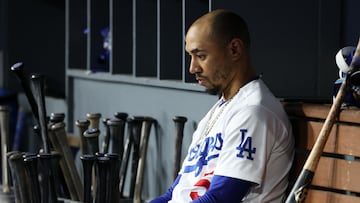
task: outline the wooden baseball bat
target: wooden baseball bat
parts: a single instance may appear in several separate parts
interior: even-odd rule
[[[11,173],[13,181],[14,192],[15,200],[16,203],[29,202],[31,201],[29,196],[29,192],[25,183],[25,182],[28,178],[26,177],[24,165],[23,160],[23,153],[18,151],[12,151],[7,153],[7,156]]]
[[[95,166],[96,180],[96,190],[95,201],[96,203],[107,202],[107,195],[109,188],[107,180],[108,172],[109,174],[109,169],[110,165],[109,158],[104,156],[98,156],[96,160]]]
[[[62,158],[59,163],[65,179],[66,184],[68,188],[72,200],[78,200],[82,201],[83,195],[83,187],[82,182],[76,168],[74,159],[69,145],[67,141],[67,135],[65,129],[65,124],[62,122],[58,122],[50,125],[50,131],[49,136],[52,143],[56,151],[59,152]]]
[[[37,121],[38,120],[39,120],[38,110],[38,106],[36,102],[32,91],[27,78],[25,75],[24,70],[24,64],[21,62],[17,62],[19,63],[15,63],[11,68],[11,71],[15,73],[23,89],[28,101],[32,112]]]
[[[50,153],[50,149],[48,137],[47,121],[47,117],[45,105],[45,76],[44,76],[40,74],[33,74],[31,77],[30,83],[33,95],[37,105],[39,120],[38,119],[39,122],[43,147],[44,153]]]
[[[110,187],[107,189],[107,198],[106,202],[120,202],[120,193],[118,188],[119,184],[119,176],[120,162],[120,158],[119,154],[108,153],[104,155],[106,156],[104,157],[108,157],[110,163],[109,172],[107,176],[107,181],[108,185],[106,186]]]
[[[97,128],[88,128],[84,133],[84,135],[87,147],[88,147],[88,151],[87,154],[98,155],[100,155],[99,150],[99,140],[100,130]],[[92,190],[93,188],[92,195],[96,197],[96,187],[97,189],[96,174],[95,169],[93,169],[92,174]]]
[[[304,202],[306,198],[307,190],[311,183],[324,148],[328,138],[333,125],[335,121],[338,116],[349,85],[349,81],[351,73],[355,71],[354,62],[360,55],[360,37],[358,44],[350,66],[350,69],[345,78],[339,89],[337,94],[324,123],[321,129],[317,139],[303,167],[303,168],[286,200],[286,203],[297,203]]]
[[[92,173],[94,162],[95,164],[96,156],[94,155],[88,154],[84,154],[80,156],[81,162],[82,160],[83,170],[83,183],[84,187],[83,198],[84,203],[92,203],[93,199],[91,190],[92,182]]]
[[[107,125],[109,128],[109,144],[108,153],[118,154],[118,155],[122,157],[124,148],[124,141],[123,143],[124,137],[124,131],[125,123],[123,120],[117,119],[111,119],[107,121]]]
[[[128,129],[124,139],[124,150],[121,162],[120,170],[119,174],[120,178],[119,183],[119,188],[120,194],[123,199],[124,195],[124,190],[126,175],[131,151],[132,153],[131,169],[130,180],[130,190],[128,198],[133,199],[138,165],[139,155],[139,150],[141,130],[142,122],[144,119],[144,117],[138,116],[133,116],[128,118],[127,119]]]
[[[90,122],[89,129],[91,128],[95,128],[99,129],[99,125],[101,116],[101,113],[87,113],[86,116],[87,118]]]
[[[85,138],[87,144],[88,150],[87,154],[90,154],[97,155],[95,154],[99,152],[99,138],[100,130],[97,128],[88,128],[83,134]]]
[[[140,145],[142,122],[144,121],[145,117],[139,116],[135,116],[133,121],[131,137],[132,151],[131,171],[130,182],[130,188],[129,197],[132,199],[134,197],[134,193],[136,181],[138,166],[139,166],[140,152]]]
[[[142,197],[141,198],[143,183],[144,175],[146,159],[147,155],[147,150],[149,137],[152,123],[154,122],[154,119],[150,117],[145,117],[143,121],[142,122],[141,132],[140,143],[140,153],[137,172],[135,185],[134,192],[134,198],[133,203],[141,203]]]
[[[89,128],[90,122],[90,121],[86,119],[87,120],[76,120],[76,122],[75,123],[79,130],[80,144],[80,149],[82,154],[88,154],[88,148],[85,136],[84,137],[84,132]]]
[[[57,156],[53,156],[53,154],[49,153],[40,153],[36,156],[38,156],[39,164],[39,183],[41,194],[41,203],[56,203],[57,201],[57,193],[54,179],[53,179],[55,175],[53,167],[54,167],[54,158],[55,158],[57,162],[58,157]]]
[[[41,201],[41,196],[38,178],[38,166],[37,155],[35,154],[29,153],[31,154],[24,154],[23,157],[25,171],[26,175],[28,178],[27,184],[27,188],[29,188],[29,193],[31,201],[31,203],[37,203]]]
[[[175,116],[173,119],[173,120],[175,124],[175,151],[174,164],[173,175],[174,181],[178,175],[178,173],[180,169],[181,157],[182,147],[182,143],[183,139],[185,122],[187,121],[187,118],[183,116]]]
[[[6,155],[9,149],[9,135],[10,137],[9,131],[10,125],[9,121],[10,117],[10,111],[11,109],[7,106],[0,106],[0,119],[1,139],[1,146],[2,176],[2,184],[3,192],[6,193],[10,193],[11,189],[10,191],[9,170]]]
[[[110,130],[108,125],[107,124],[107,120],[108,122],[109,118],[103,118],[102,121],[103,125],[105,128],[106,129],[103,135],[103,140],[101,148],[102,148],[102,153],[104,154],[108,153],[109,143]]]

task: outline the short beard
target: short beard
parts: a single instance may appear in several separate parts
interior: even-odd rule
[[[212,95],[219,95],[220,93],[220,89],[216,87],[212,88],[208,88],[207,87],[206,92]]]

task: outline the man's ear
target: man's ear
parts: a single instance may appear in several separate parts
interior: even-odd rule
[[[238,60],[243,54],[244,50],[243,42],[239,39],[237,38],[235,38],[231,40],[229,44],[230,53],[231,55],[234,60]]]

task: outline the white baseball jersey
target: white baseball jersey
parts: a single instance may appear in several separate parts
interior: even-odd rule
[[[287,177],[292,163],[294,151],[294,142],[291,129],[291,125],[281,103],[273,95],[261,79],[257,79],[250,82],[241,88],[237,94],[231,99],[225,103],[217,102],[200,122],[197,129],[194,133],[192,142],[185,159],[180,170],[181,178],[173,191],[171,203],[187,203],[204,194],[210,186],[213,175],[225,176],[253,182],[256,186],[251,188],[250,192],[244,197],[243,202],[261,203],[268,202],[282,202],[285,196],[285,191],[287,187],[288,183]]]

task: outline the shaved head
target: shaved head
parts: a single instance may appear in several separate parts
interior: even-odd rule
[[[198,19],[193,23],[191,27],[196,26],[201,26],[208,35],[208,39],[223,45],[227,45],[232,39],[236,38],[240,39],[243,43],[245,48],[249,51],[250,45],[250,37],[247,25],[245,21],[238,15],[232,12],[226,10],[218,9],[220,10],[215,10],[208,13],[204,15]]]

